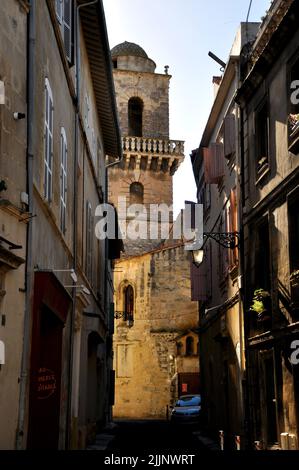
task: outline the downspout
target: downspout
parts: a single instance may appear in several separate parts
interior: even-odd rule
[[[77,198],[78,190],[77,178],[78,154],[79,144],[78,146],[79,126],[80,100],[80,38],[80,28],[79,19],[80,9],[97,3],[99,0],[94,0],[80,5],[76,7],[75,30],[75,53],[76,81],[75,124],[74,147],[74,166],[73,197],[74,218],[73,231],[73,268],[76,273],[77,263],[77,222],[78,202]],[[72,311],[70,323],[69,359],[68,382],[68,394],[67,415],[66,436],[65,443],[66,449],[71,448],[72,428],[72,411],[73,371],[74,325],[74,321],[76,313],[76,287],[74,286],[72,290],[72,297],[73,301],[72,306]]]
[[[21,450],[25,448],[24,442],[25,426],[25,417],[26,413],[29,382],[30,364],[30,347],[32,319],[32,300],[33,278],[32,243],[33,218],[27,223],[26,255],[25,278],[25,300],[24,323],[24,332],[22,358],[21,364],[18,424],[16,436],[16,449]],[[33,214],[33,171],[34,149],[34,114],[35,64],[36,19],[36,7],[35,0],[30,0],[30,6],[27,23],[27,190],[29,203],[28,208],[30,214]]]

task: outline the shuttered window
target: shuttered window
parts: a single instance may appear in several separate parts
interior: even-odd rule
[[[93,237],[93,220],[91,203],[88,200],[86,203],[86,268],[86,275],[89,281],[92,282],[92,273],[93,269],[92,262],[92,249],[93,243],[92,245]]]
[[[52,178],[53,156],[53,97],[49,81],[46,78],[45,83],[45,112],[44,135],[44,147],[45,151],[44,156],[44,196],[46,200],[50,202],[52,197]]]
[[[198,267],[191,261],[191,267],[190,265],[191,273],[191,301],[204,301],[208,299],[207,286],[206,263],[204,263]]]
[[[225,117],[224,122],[224,157],[229,159],[231,155],[235,152],[236,148],[236,144],[235,123],[235,116],[234,114],[230,114]]]
[[[238,224],[237,207],[236,190],[232,188],[230,195],[229,226],[229,231],[233,232],[237,232],[238,230]],[[230,269],[238,264],[238,249],[237,247],[229,250],[229,255]]]
[[[65,130],[63,127],[61,130],[60,154],[61,161],[60,164],[60,227],[62,232],[65,233],[66,231],[66,212],[67,190],[67,152],[68,154],[67,146],[67,142]]]
[[[205,182],[209,184],[218,184],[224,175],[224,147],[222,143],[212,143],[209,148],[203,148],[204,163],[205,177]]]

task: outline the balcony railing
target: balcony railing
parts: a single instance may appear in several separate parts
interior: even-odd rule
[[[125,152],[132,152],[149,153],[159,155],[184,155],[184,141],[170,140],[149,138],[137,137],[132,137],[128,136],[122,138],[123,150]]]

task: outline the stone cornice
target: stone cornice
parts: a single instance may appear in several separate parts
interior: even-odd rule
[[[0,270],[6,272],[12,269],[17,269],[20,265],[24,263],[25,261],[24,259],[16,255],[7,249],[5,248],[0,244]]]

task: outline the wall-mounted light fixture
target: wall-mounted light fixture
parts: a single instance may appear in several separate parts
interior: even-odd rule
[[[15,112],[13,114],[14,120],[17,120],[15,121],[25,119],[26,116],[25,113]]]
[[[195,240],[193,244],[184,246],[187,251],[191,251],[193,262],[198,268],[201,265],[204,259],[204,246],[207,240],[212,239],[217,243],[225,248],[230,249],[234,249],[239,246],[240,236],[240,232],[204,232],[203,237],[201,241],[197,241]]]

